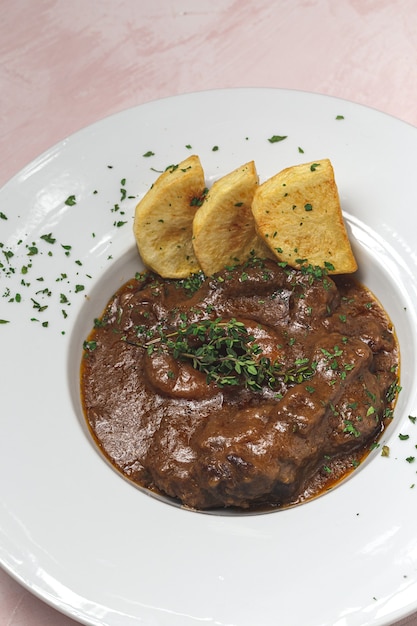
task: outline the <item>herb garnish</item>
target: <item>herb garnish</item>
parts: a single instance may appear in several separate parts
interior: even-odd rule
[[[176,280],[175,285],[182,288],[190,295],[196,292],[201,286],[205,279],[205,274],[201,271],[193,273],[188,277],[177,281]]]
[[[56,240],[52,235],[52,233],[47,233],[49,234],[41,235],[40,238],[41,239],[52,245],[53,244],[57,241]]]
[[[206,374],[208,383],[213,382],[219,387],[232,386],[239,386],[259,392],[264,385],[274,390],[282,384],[296,384],[310,379],[316,371],[316,364],[309,363],[308,359],[298,359],[290,369],[283,370],[280,362],[273,362],[262,354],[262,350],[244,324],[234,318],[227,321],[218,318],[214,320],[205,319],[188,324],[184,323],[175,331],[165,334],[161,332],[158,336],[143,344],[132,344],[147,350],[148,354],[152,354],[158,348],[167,350],[176,359],[188,362],[197,370]]]
[[[400,392],[402,388],[401,387],[398,383],[398,379],[396,379],[390,386],[387,391],[386,396],[386,400],[388,403],[392,403]]]
[[[273,135],[267,140],[271,143],[276,143],[284,140],[288,137],[287,136]]]
[[[351,420],[345,419],[344,422],[345,426],[343,430],[343,432],[350,434],[351,434],[356,437],[359,437],[361,433],[360,432],[353,424]]]
[[[400,440],[407,440],[409,439],[409,435],[407,434],[401,434],[401,432],[398,436]]]
[[[90,352],[94,351],[95,350],[97,346],[97,342],[93,340],[89,341],[88,342],[87,340],[83,342],[83,347],[85,351]]]

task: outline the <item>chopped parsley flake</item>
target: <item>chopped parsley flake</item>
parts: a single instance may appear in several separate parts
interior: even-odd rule
[[[407,434],[401,434],[400,432],[399,437],[399,439],[403,441],[409,439],[409,435]]]
[[[97,342],[95,341],[84,341],[83,346],[84,350],[89,352],[94,351],[97,347]]]
[[[277,135],[273,135],[267,140],[271,143],[277,143],[282,141],[286,139],[288,137],[286,136]]]
[[[76,199],[75,195],[71,195],[69,196],[68,196],[64,203],[66,204],[64,205],[72,206],[76,204]]]
[[[56,241],[56,239],[52,236],[52,232],[48,234],[42,235],[40,238],[50,244],[54,244]]]

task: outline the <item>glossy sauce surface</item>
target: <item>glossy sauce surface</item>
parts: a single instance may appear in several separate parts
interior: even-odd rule
[[[391,419],[398,381],[399,351],[389,318],[369,291],[347,276],[332,278],[312,267],[301,271],[284,268],[272,261],[255,261],[208,277],[198,276],[182,281],[165,280],[149,273],[131,280],[114,295],[86,341],[81,370],[81,391],[87,423],[97,444],[116,469],[135,483],[197,509],[232,507],[247,510],[297,504],[328,489],[357,466]],[[256,346],[255,361],[276,366],[273,381],[270,375],[249,384],[250,377],[235,372],[233,384],[223,384],[197,367],[195,358],[175,355],[179,334],[203,324],[236,324],[243,325],[250,346]],[[189,350],[201,348],[204,342],[200,334],[188,345]]]

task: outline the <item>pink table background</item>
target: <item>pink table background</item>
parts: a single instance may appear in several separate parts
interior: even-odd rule
[[[0,0],[0,186],[37,155],[80,128],[117,111],[158,98],[193,91],[229,87],[282,87],[328,94],[373,107],[417,126],[417,0]],[[76,626],[74,622],[38,600],[0,570],[0,626]],[[417,626],[417,613],[399,622],[401,626]]]

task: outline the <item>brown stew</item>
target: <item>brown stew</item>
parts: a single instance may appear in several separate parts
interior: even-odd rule
[[[243,266],[227,269],[209,278],[199,273],[185,280],[168,280],[146,271],[128,282],[113,296],[85,343],[81,371],[81,392],[86,419],[97,445],[116,469],[137,484],[196,509],[235,507],[248,510],[297,504],[328,490],[361,462],[381,434],[392,414],[398,388],[399,350],[390,320],[370,292],[348,276],[331,277],[318,268],[308,267],[298,270],[282,267],[274,261],[254,259]]]

